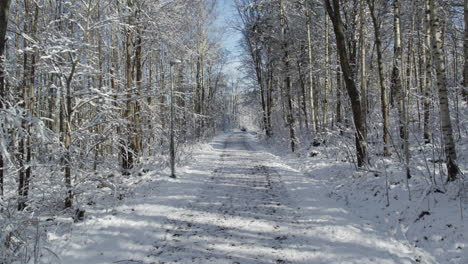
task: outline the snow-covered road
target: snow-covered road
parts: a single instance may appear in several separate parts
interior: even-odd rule
[[[435,263],[429,253],[414,249],[378,230],[371,223],[367,223],[328,197],[327,187],[321,182],[300,173],[282,163],[280,159],[264,150],[258,143],[253,135],[245,132],[234,132],[219,137],[211,143],[211,148],[196,153],[196,164],[181,170],[176,180],[156,181],[140,189],[135,196],[118,206],[111,212],[91,211],[91,218],[76,225],[72,236],[64,240],[65,236],[52,237],[57,246],[54,250],[60,255],[62,263],[236,263],[328,263],[384,264],[389,263]]]

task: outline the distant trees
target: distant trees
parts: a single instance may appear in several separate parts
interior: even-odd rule
[[[242,26],[241,32],[243,36],[243,46],[249,56],[251,63],[259,89],[259,96],[261,105],[262,117],[262,127],[268,137],[272,136],[271,110],[273,101],[272,93],[273,85],[273,73],[275,69],[273,66],[273,60],[271,51],[273,47],[265,47],[266,39],[264,39],[265,31],[269,30],[261,20],[263,15],[261,11],[257,9],[244,9],[243,7],[252,3],[252,1],[246,0],[236,2],[238,12]]]

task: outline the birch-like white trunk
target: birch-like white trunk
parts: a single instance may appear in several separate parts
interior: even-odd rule
[[[441,122],[442,134],[446,158],[446,162],[448,174],[448,181],[452,181],[456,179],[459,172],[459,169],[456,162],[457,157],[452,130],[452,126],[450,118],[450,112],[446,77],[444,56],[442,48],[442,36],[440,28],[440,19],[438,13],[438,9],[439,7],[434,0],[430,0],[431,34],[433,43],[432,47],[434,56],[434,60],[436,68],[437,86],[439,92],[440,122]]]
[[[310,104],[310,108],[311,124],[313,137],[316,138],[317,126],[317,121],[316,114],[314,93],[315,93],[314,89],[313,78],[313,68],[312,70],[313,61],[311,33],[311,21],[310,8],[308,5],[308,1],[306,0],[306,20],[308,40],[308,48],[309,70],[309,76]]]

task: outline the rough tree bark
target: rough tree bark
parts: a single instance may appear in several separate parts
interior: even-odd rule
[[[343,122],[342,111],[342,73],[340,67],[337,67],[336,80],[336,122],[339,127],[341,127],[341,125],[339,125]],[[340,64],[338,60],[336,64]]]
[[[134,103],[134,114],[133,118],[135,123],[134,126],[134,135],[133,144],[135,148],[135,156],[137,157],[141,155],[142,151],[142,138],[144,137],[141,119],[141,104],[139,98],[141,97],[143,89],[142,84],[143,86],[143,41],[140,29],[137,29],[136,45],[135,50],[135,56],[136,80],[136,96],[137,98]],[[138,14],[141,12],[139,11],[136,13]]]
[[[289,71],[290,64],[289,59],[290,61],[288,47],[288,43],[286,39],[286,20],[284,12],[285,12],[284,8],[284,4],[283,0],[280,0],[280,17],[281,31],[281,35],[283,54],[282,60],[283,60],[284,89],[285,89],[287,113],[286,116],[287,124],[289,128],[290,141],[291,151],[295,152],[296,148],[296,144],[295,127],[294,129],[295,122],[293,112],[292,100],[291,95],[291,79]]]
[[[390,156],[389,139],[389,120],[388,107],[387,90],[385,84],[383,62],[382,48],[382,44],[380,36],[380,22],[375,12],[375,2],[372,0],[367,0],[368,5],[370,12],[373,24],[374,30],[374,35],[376,47],[379,79],[380,93],[381,108],[383,124],[383,141],[384,147],[383,152],[384,156]]]
[[[424,95],[423,105],[424,113],[423,121],[424,125],[424,142],[427,144],[431,142],[431,138],[430,117],[431,95],[432,81],[432,70],[431,47],[431,37],[430,14],[430,0],[425,0],[425,13],[424,24],[425,38],[424,43],[425,59],[425,72]]]
[[[464,74],[463,95],[466,102],[468,103],[468,0],[464,0],[464,27],[465,25],[464,34]]]
[[[356,142],[357,161],[359,167],[363,167],[368,164],[367,149],[367,145],[365,131],[365,121],[363,120],[362,113],[361,97],[353,76],[346,47],[346,41],[344,31],[344,26],[341,18],[340,9],[340,0],[324,0],[326,8],[333,25],[336,38],[336,43],[341,65],[346,88],[350,98],[356,132],[355,134]]]
[[[71,147],[71,132],[73,110],[72,99],[73,98],[71,85],[74,77],[79,59],[75,58],[72,63],[71,70],[70,74],[66,77],[66,99],[64,108],[65,108],[64,141],[64,145],[66,150],[65,157],[65,184],[67,191],[67,196],[64,204],[65,208],[70,208],[73,204],[73,198],[74,196],[72,187],[71,162],[71,157],[70,153]]]
[[[24,52],[23,59],[23,66],[22,97],[23,100],[21,105],[23,109],[23,117],[21,123],[23,134],[21,137],[19,147],[19,156],[18,156],[20,165],[18,187],[18,210],[22,210],[26,207],[26,203],[28,198],[30,181],[32,173],[31,160],[32,160],[31,139],[30,133],[31,123],[34,113],[34,93],[36,54],[32,51]],[[33,4],[30,0],[26,0],[24,3],[25,12],[28,17],[24,23],[24,32],[27,32],[30,36],[34,37],[37,27],[36,28],[38,17],[38,7],[35,3],[35,10],[33,13]],[[24,51],[29,50],[29,40],[24,39]]]
[[[440,19],[438,13],[439,7],[435,0],[430,0],[431,35],[433,43],[432,47],[434,56],[434,62],[436,67],[437,85],[439,93],[440,120],[441,124],[444,147],[446,158],[446,162],[448,174],[448,181],[454,181],[457,177],[459,170],[457,163],[456,164],[457,157],[452,130],[452,126],[450,118],[450,114],[448,94],[445,66],[444,55],[442,48],[442,35],[440,29]]]
[[[360,0],[360,39],[359,37],[360,55],[361,65],[360,72],[361,78],[360,89],[361,95],[362,113],[363,119],[366,125],[365,126],[366,131],[364,135],[367,135],[367,113],[368,109],[367,104],[367,87],[366,58],[365,35],[365,29],[364,6],[364,0]]]
[[[310,98],[310,108],[311,124],[313,137],[316,138],[317,126],[317,122],[315,104],[313,80],[313,68],[312,70],[313,60],[311,30],[311,22],[310,7],[308,6],[308,2],[309,1],[305,0],[306,6],[306,21],[308,40],[308,51],[309,67],[308,65],[309,71],[309,82],[310,88],[309,86]]]
[[[399,1],[395,0],[393,3],[394,17],[394,52],[393,67],[391,81],[391,90],[393,101],[397,100],[396,101],[399,118],[399,134],[401,139],[404,140],[405,136],[405,125],[403,103],[404,98],[405,94],[403,90],[402,79],[402,52],[401,37],[400,16]]]
[[[122,166],[124,174],[128,174],[130,169],[132,169],[134,164],[135,145],[134,136],[134,115],[135,111],[132,97],[133,91],[133,69],[132,65],[133,49],[133,33],[131,28],[134,23],[134,18],[131,14],[128,17],[128,24],[126,30],[125,53],[126,61],[126,95],[127,93],[126,103],[125,118],[128,122],[127,129],[127,139],[123,140],[121,148]],[[127,1],[127,5],[131,13],[134,6],[133,0]]]
[[[322,133],[325,134],[327,130],[327,124],[328,102],[328,95],[330,88],[330,51],[329,28],[329,22],[327,17],[325,16],[324,21],[325,26],[324,24],[325,29],[324,31],[325,53],[325,75],[323,95],[322,102]]]
[[[299,76],[300,88],[300,94],[299,98],[301,111],[304,116],[304,123],[307,131],[309,130],[308,115],[307,106],[306,85],[305,77],[302,70],[302,62],[298,55],[297,62],[297,67]],[[298,117],[301,117],[300,113]],[[303,49],[302,46],[301,49]]]
[[[0,2],[0,111],[3,107],[3,100],[5,100],[6,94],[6,89],[4,72],[3,63],[3,55],[6,42],[6,33],[8,21],[11,0],[4,0]],[[4,192],[4,165],[5,167],[3,156],[3,154],[0,150],[0,196],[2,196]],[[1,121],[0,128],[3,131],[5,125]],[[0,134],[4,134],[3,132]]]

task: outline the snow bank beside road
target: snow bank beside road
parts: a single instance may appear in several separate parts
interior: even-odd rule
[[[300,196],[309,197],[308,193],[315,184],[321,185],[319,191],[336,201],[348,211],[357,216],[363,222],[371,223],[385,235],[400,241],[417,252],[421,249],[432,254],[434,263],[468,264],[468,223],[467,219],[468,211],[468,188],[460,201],[458,186],[460,182],[448,185],[446,191],[435,189],[429,189],[426,179],[417,173],[418,169],[412,168],[415,173],[409,183],[412,198],[409,202],[407,188],[404,173],[400,165],[390,158],[383,160],[384,164],[377,164],[378,166],[385,165],[386,170],[380,171],[377,178],[375,172],[356,171],[354,165],[338,159],[332,155],[327,157],[326,152],[332,152],[329,146],[314,147],[313,152],[319,155],[310,158],[310,150],[301,149],[300,155],[287,153],[276,144],[263,143],[261,139],[258,147],[269,146],[265,151],[273,153],[291,167],[307,176],[306,181],[315,182],[312,186],[306,182],[298,184]],[[423,253],[415,253],[415,261],[422,264],[426,260]],[[387,206],[385,173],[387,173],[389,188],[389,206]],[[465,219],[462,219],[460,205],[463,209]],[[423,157],[412,157],[416,159]],[[466,182],[464,186],[468,187]],[[307,185],[312,187],[303,187]]]

